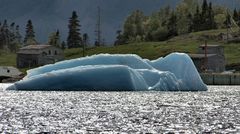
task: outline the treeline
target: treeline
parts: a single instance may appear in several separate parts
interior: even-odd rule
[[[9,25],[7,21],[8,20],[4,20],[4,22],[2,23],[0,23],[0,49],[3,49],[8,50],[12,52],[16,52],[19,46],[22,42],[22,37],[19,31],[19,25],[15,25],[15,23],[14,22]]]
[[[59,40],[61,39],[59,30],[58,30],[55,32],[51,33],[49,37],[48,44],[53,45],[59,47],[63,49],[70,48],[77,48],[81,47],[83,48],[88,45],[89,45],[89,37],[87,33],[85,33],[82,35],[80,31],[81,29],[80,20],[79,22],[78,16],[76,11],[74,11],[73,10],[72,15],[69,19],[68,29],[69,28],[68,36],[66,41],[67,42]]]
[[[232,15],[227,15],[226,11],[227,11],[224,7],[218,6],[213,6],[212,3],[205,0],[200,4],[195,0],[183,0],[179,5],[178,4],[174,10],[169,7],[162,8],[158,11],[153,13],[149,16],[145,16],[143,12],[139,10],[132,12],[132,14],[127,17],[124,23],[123,31],[119,30],[117,32],[117,38],[114,45],[118,45],[125,44],[130,42],[151,41],[163,41],[177,35],[200,31],[227,27],[227,26],[230,21],[227,21],[228,16]],[[240,13],[238,13],[238,17],[235,17],[236,21],[240,22],[239,21],[240,17],[239,18]],[[233,16],[237,16],[235,11]]]
[[[77,12],[73,10],[72,15],[69,19],[68,30],[69,28],[68,36],[66,42],[65,41],[61,41],[61,36],[59,30],[53,32],[49,35],[48,44],[51,45],[62,48],[62,49],[71,48],[78,48],[83,47],[83,48],[88,45],[89,45],[89,37],[87,33],[85,33],[82,35],[80,31],[81,31],[81,27],[80,22],[78,18]],[[27,30],[26,33],[28,33]],[[32,42],[31,44],[33,44]]]
[[[0,21],[0,49],[2,49],[11,52],[17,52],[18,49],[24,46],[32,45],[36,45],[40,43],[36,39],[35,33],[34,26],[31,20],[28,20],[25,29],[25,34],[24,38],[21,37],[23,37],[20,33],[19,29],[19,25],[17,25],[13,22],[9,25],[6,19],[5,19],[2,25]],[[89,45],[89,37],[87,33],[81,34],[80,29],[81,27],[80,22],[78,19],[77,13],[73,10],[72,15],[69,19],[69,23],[68,26],[69,30],[68,35],[66,42],[65,41],[61,41],[61,35],[59,31],[60,30],[53,31],[55,32],[50,33],[47,44],[62,48],[62,49],[69,48],[75,48],[84,47],[88,45]]]
[[[233,12],[233,18],[237,25],[240,26],[240,9],[237,11],[236,7]],[[231,21],[230,22],[231,22]],[[231,23],[230,23],[231,24]]]

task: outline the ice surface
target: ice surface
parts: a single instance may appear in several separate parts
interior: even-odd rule
[[[144,90],[148,88],[145,83],[143,78],[134,70],[126,66],[118,65],[95,65],[89,66],[81,66],[69,69],[64,69],[36,75],[22,81],[15,83],[15,85],[18,89],[41,90],[47,89],[50,90],[82,90],[86,91],[90,90],[97,91],[101,90],[112,91],[117,91],[121,90],[126,91],[130,91],[134,89]]]
[[[168,71],[173,73],[176,77],[178,79],[182,81],[184,85],[185,86],[181,88],[184,89],[188,90],[191,89],[206,89],[206,86],[203,82],[193,62],[190,57],[186,54],[182,53],[174,53],[169,55],[164,58],[160,58],[156,60],[152,61],[148,61],[149,64],[158,70],[164,71]],[[184,88],[185,87],[187,88]]]
[[[142,60],[142,58],[136,55],[131,54],[121,55],[120,55],[101,54],[97,55],[94,55],[89,57],[81,58],[70,60],[60,62],[53,64],[48,65],[34,69],[27,71],[27,75],[26,78],[28,78],[32,76],[37,75],[48,72],[50,72],[55,70],[66,69],[80,66],[93,65],[125,65],[130,67],[134,69],[154,69],[150,65],[145,62],[147,61]]]
[[[207,87],[201,79],[191,59],[187,54],[179,53],[172,53],[164,58],[160,58],[154,61],[150,61],[133,54],[114,54],[116,55],[104,54],[96,55],[88,57],[70,60],[59,62],[55,64],[48,65],[27,71],[27,76],[22,80],[16,83],[7,89],[28,90],[72,90],[95,91],[144,91],[148,90],[167,91],[206,91]]]

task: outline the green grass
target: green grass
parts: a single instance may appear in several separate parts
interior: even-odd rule
[[[16,66],[16,54],[10,53],[5,52],[0,50],[0,66]]]
[[[86,51],[86,55],[91,55],[103,53],[116,54],[127,54],[131,53],[132,54],[136,54],[142,57],[142,58],[155,59],[168,54],[172,52],[177,52],[175,51],[182,52],[196,52],[197,47],[197,43],[193,42],[178,42],[176,45],[176,42],[145,42],[141,43],[135,43],[124,45],[113,47],[99,47],[88,49]],[[66,59],[70,59],[75,58],[82,57],[82,50],[80,49],[69,49],[65,51],[65,55]]]
[[[12,66],[16,67],[16,54],[14,53],[5,52],[1,50],[0,51],[0,66]],[[26,74],[26,71],[30,68],[23,68],[19,69],[20,71]]]
[[[240,63],[240,44],[224,44],[225,57],[227,61],[227,64]]]
[[[167,41],[161,42],[150,42],[132,43],[124,45],[113,47],[101,47],[93,48],[86,50],[86,55],[91,55],[103,53],[118,54],[126,54],[130,53],[132,54],[136,54],[142,57],[143,58],[147,58],[151,60],[164,56],[172,52],[198,53],[197,52],[198,46],[202,44],[204,44],[205,40],[207,40],[209,45],[210,44],[216,44],[224,46],[225,50],[225,56],[228,64],[236,63],[240,63],[240,44],[226,44],[226,43],[222,41],[216,40],[217,36],[221,33],[225,33],[227,29],[220,29],[216,30],[213,30],[197,32],[179,36],[173,38]],[[80,49],[69,49],[65,51],[65,55],[66,59],[69,59],[82,57],[82,50]]]
[[[218,30],[213,30],[197,32],[189,34],[178,36],[171,39],[167,41],[161,42],[150,42],[132,43],[124,45],[113,47],[101,47],[93,48],[86,50],[86,55],[91,55],[103,53],[118,54],[126,54],[130,53],[132,54],[136,54],[142,57],[143,58],[147,58],[151,60],[156,59],[160,57],[165,56],[170,53],[174,52],[197,53],[197,48],[198,50],[199,45],[204,44],[205,40],[207,40],[209,45],[210,44],[216,44],[224,46],[225,53],[225,57],[227,62],[227,64],[240,63],[240,43],[230,44],[226,44],[225,42],[217,40],[217,36],[221,33],[226,33],[226,29],[216,29]],[[82,53],[81,49],[69,49],[65,51],[65,55],[66,59],[69,59],[82,57]]]
[[[219,44],[224,46],[225,50],[225,56],[228,64],[236,63],[240,63],[240,44],[227,44],[221,41],[217,41],[216,38],[217,37],[219,33],[225,33],[227,29],[218,29],[220,30],[216,30],[204,31],[188,34],[175,37],[167,41],[159,42],[150,42],[132,43],[124,45],[113,47],[104,47],[88,48],[85,55],[91,56],[89,55],[91,55],[103,53],[116,54],[136,54],[142,57],[143,58],[147,58],[151,60],[164,56],[172,52],[197,53],[197,49],[199,45],[204,44],[204,41],[207,40],[209,44]],[[0,66],[6,65],[7,66],[16,66],[16,54],[8,53],[1,51],[0,52]],[[75,49],[66,49],[64,52],[65,55],[65,59],[70,59],[82,57],[82,50],[79,48]],[[21,69],[25,72],[26,69]]]

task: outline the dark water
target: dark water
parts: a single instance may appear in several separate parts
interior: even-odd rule
[[[2,89],[5,85],[0,85],[0,132],[19,133],[36,133],[40,132],[75,133],[141,133],[165,133],[169,132],[182,133],[202,133],[207,132],[214,133],[240,133],[240,86],[210,86],[208,92],[36,92],[14,91],[6,91]]]

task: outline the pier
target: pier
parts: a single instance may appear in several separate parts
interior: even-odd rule
[[[200,73],[202,80],[203,80],[205,84],[210,85],[240,85],[240,73],[234,74],[226,74],[212,73],[214,74],[210,73],[212,74],[208,73],[202,73],[201,75]]]

